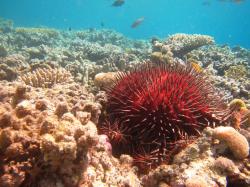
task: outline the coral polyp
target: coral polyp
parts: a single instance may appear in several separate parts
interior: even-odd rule
[[[106,130],[106,133],[110,138],[113,145],[113,151],[115,155],[126,154],[133,156],[137,165],[147,165],[147,167],[153,167],[170,161],[172,156],[179,152],[181,149],[198,137],[203,129],[208,126],[213,127],[222,123],[227,119],[230,113],[220,94],[216,90],[203,73],[195,71],[191,65],[181,65],[176,63],[169,65],[156,65],[144,64],[129,72],[118,73],[116,79],[111,87],[107,88],[108,101],[107,110],[111,131]],[[121,132],[126,140],[126,144],[110,136],[114,131]]]

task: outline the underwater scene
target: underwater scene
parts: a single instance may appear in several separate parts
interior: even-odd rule
[[[250,0],[39,0],[0,0],[0,187],[250,187]]]

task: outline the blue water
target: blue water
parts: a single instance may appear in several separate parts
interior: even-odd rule
[[[0,17],[8,18],[13,20],[16,26],[44,26],[62,29],[68,29],[69,27],[73,29],[96,28],[110,28],[120,32],[131,38],[148,39],[153,36],[157,36],[162,38],[166,37],[170,34],[179,33],[192,33],[207,34],[215,37],[216,42],[220,44],[228,44],[232,46],[239,45],[250,49],[250,1],[246,0],[240,3],[231,2],[234,0],[224,0],[228,2],[216,0],[125,0],[125,4],[120,7],[112,7],[113,0],[0,0]],[[142,16],[146,17],[144,22],[135,29],[130,28],[133,21]]]

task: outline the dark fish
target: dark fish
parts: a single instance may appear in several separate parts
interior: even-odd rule
[[[232,0],[233,3],[242,3],[244,1],[242,0]]]
[[[69,26],[68,31],[71,31],[73,29],[70,27]]]
[[[224,2],[230,2],[239,4],[240,3],[244,2],[244,0],[219,0],[217,1]]]
[[[105,25],[103,21],[100,23],[101,27],[104,27]]]
[[[201,4],[204,6],[210,6],[211,4],[211,2],[209,1],[205,1]]]
[[[117,7],[121,6],[126,2],[123,0],[115,0],[112,5],[112,6]]]
[[[131,28],[135,28],[139,26],[144,20],[144,17],[141,17],[139,18],[133,22],[133,25],[132,23]]]

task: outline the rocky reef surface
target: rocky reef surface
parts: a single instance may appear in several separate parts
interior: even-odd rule
[[[198,187],[217,187],[250,186],[250,158],[249,154],[250,132],[250,114],[249,110],[250,102],[250,51],[240,47],[218,46],[212,36],[200,35],[176,34],[163,39],[154,38],[150,41],[132,40],[112,30],[99,30],[91,29],[79,31],[63,31],[47,28],[14,28],[11,21],[0,19],[0,186],[7,187],[30,186],[77,186],[104,187],[108,186],[135,187],[165,187],[169,186]],[[109,86],[116,77],[117,72],[130,70],[140,63],[150,62],[155,63],[190,63],[197,71],[205,73],[223,95],[228,102],[228,106],[233,110],[230,126],[220,126],[216,128],[206,128],[198,139],[174,156],[171,163],[158,166],[147,173],[142,173],[133,164],[133,159],[128,155],[122,155],[116,159],[112,154],[112,147],[107,136],[99,133],[98,128],[100,117],[105,111],[106,95],[103,88]]]

